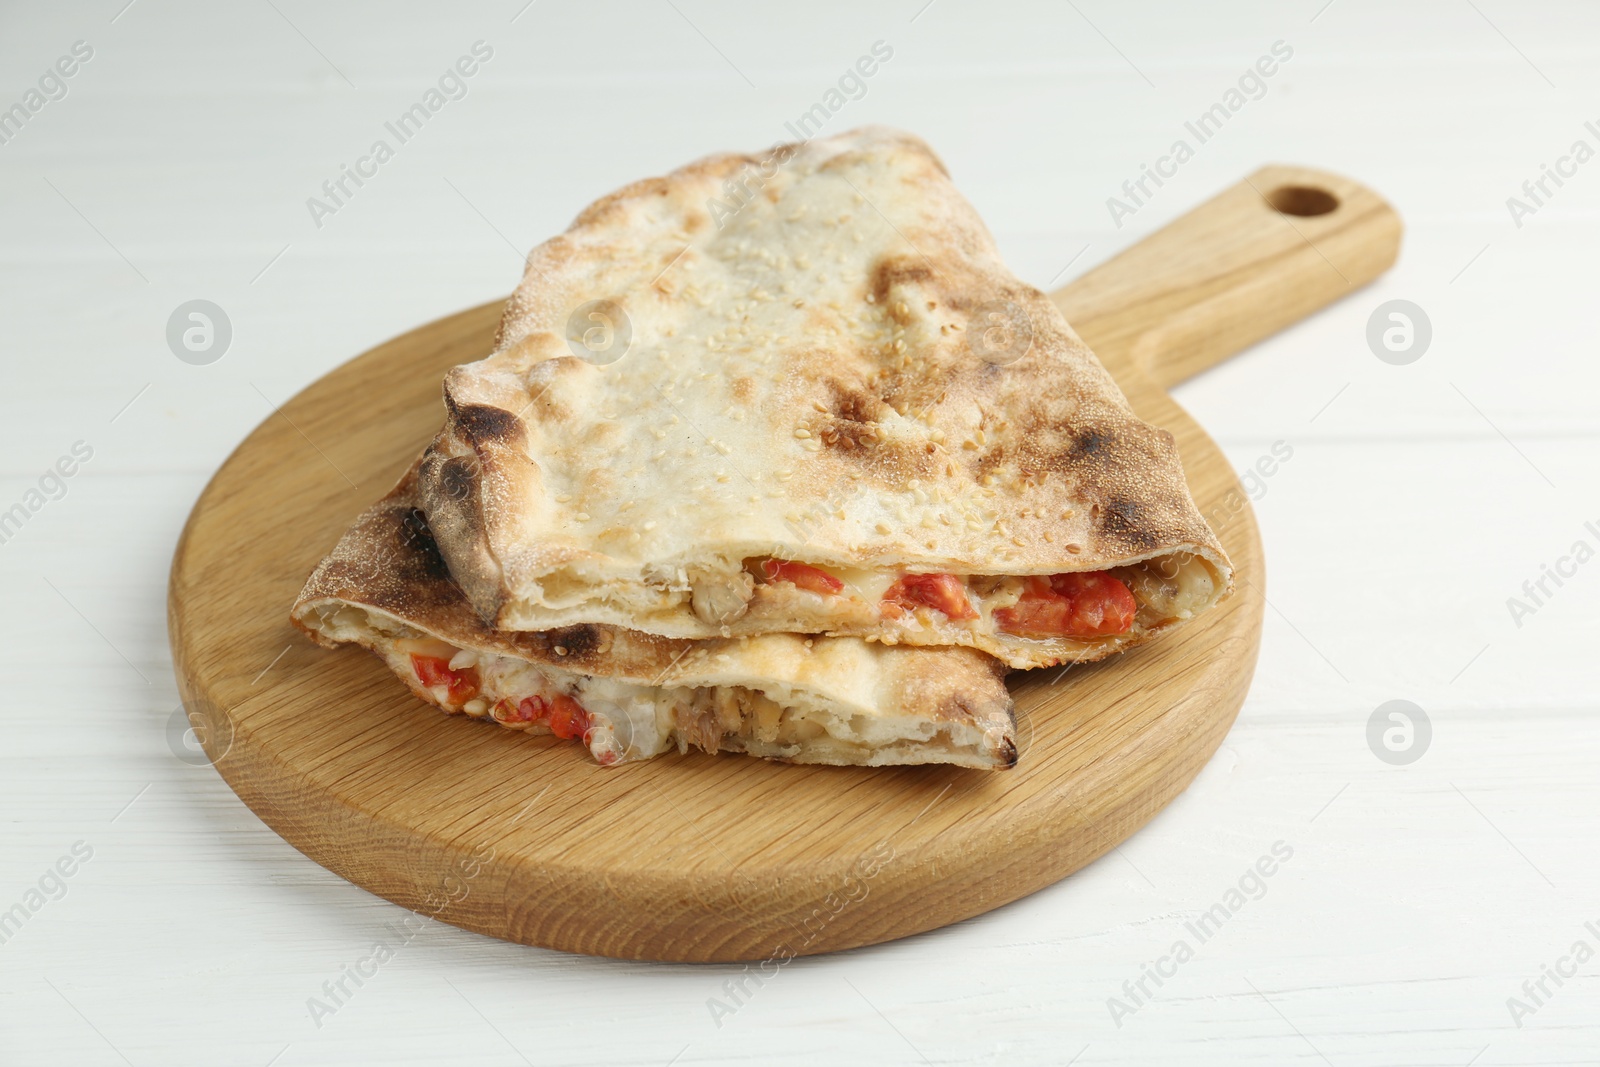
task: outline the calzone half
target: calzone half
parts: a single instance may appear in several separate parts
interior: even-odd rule
[[[1229,560],[1191,499],[1172,435],[1136,418],[1116,384],[1046,296],[1010,275],[985,227],[924,142],[893,130],[869,128],[748,156],[720,155],[624,188],[585,209],[568,231],[536,248],[505,310],[493,354],[450,371],[444,386],[448,420],[421,466],[421,500],[451,571],[483,619],[500,628],[539,631],[583,623],[622,626],[675,639],[792,632],[859,636],[890,644],[974,646],[1018,668],[1094,659],[1144,641],[1212,606],[1231,586]]]
[[[377,654],[418,697],[441,708],[528,732],[581,740],[599,763],[610,765],[696,747],[710,752],[731,751],[799,763],[878,766],[942,762],[983,769],[1010,768],[1018,757],[1011,703],[998,662],[974,650],[892,648],[862,640],[780,634],[701,641],[665,638],[601,624],[578,624],[543,633],[508,633],[487,628],[452,582],[416,500],[414,475],[408,475],[396,490],[362,515],[312,574],[292,610],[295,623],[322,645],[358,644]]]

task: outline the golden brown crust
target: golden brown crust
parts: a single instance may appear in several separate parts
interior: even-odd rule
[[[591,205],[564,235],[533,251],[524,281],[507,304],[494,356],[453,370],[445,385],[450,417],[422,469],[422,494],[451,568],[481,615],[504,627],[539,628],[575,621],[611,622],[678,637],[711,637],[720,629],[687,611],[687,571],[736,569],[741,559],[762,554],[838,567],[1019,575],[1102,569],[1159,557],[1203,559],[1217,580],[1204,608],[1226,593],[1232,579],[1224,551],[1192,502],[1171,435],[1136,418],[1111,378],[1046,297],[1007,272],[987,231],[926,144],[907,134],[871,128],[786,148],[786,162],[765,178],[765,156],[717,156],[621,190]],[[620,361],[578,360],[568,344],[573,311],[602,297],[621,309],[632,340]],[[913,640],[868,618],[825,621],[762,605],[721,631],[735,635],[799,629]],[[967,639],[1018,666],[1098,657],[1152,636],[1165,625],[1096,646],[999,644],[982,634]]]

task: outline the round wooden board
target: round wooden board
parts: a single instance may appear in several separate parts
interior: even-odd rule
[[[496,302],[442,320],[383,345],[315,382],[254,431],[222,467],[197,503],[176,552],[168,618],[182,696],[218,770],[244,801],[291,844],[341,876],[405,907],[498,938],[598,955],[695,961],[742,960],[827,951],[893,939],[979,914],[1059,880],[1124,840],[1182,790],[1216,749],[1243,699],[1257,653],[1261,598],[1239,594],[1185,631],[1103,665],[1013,674],[1019,722],[1020,764],[1008,773],[941,767],[874,769],[789,766],[736,756],[672,755],[614,769],[599,768],[581,747],[442,714],[416,700],[375,658],[360,650],[320,651],[290,626],[287,611],[305,577],[347,526],[399,476],[441,423],[438,384],[446,368],[488,352],[500,309]],[[1197,499],[1208,514],[1237,482],[1217,448],[1159,391],[1136,378],[1122,383],[1142,416],[1177,433]],[[1255,526],[1247,504],[1219,531],[1244,582],[1258,583],[1261,563]]]
[[[1055,299],[1115,375],[1139,415],[1175,434],[1196,501],[1233,558],[1239,590],[1217,609],[1167,638],[1099,665],[1012,675],[1019,722],[1019,766],[1005,773],[939,767],[872,769],[789,766],[737,756],[673,755],[606,770],[578,746],[440,713],[416,700],[375,658],[359,650],[321,651],[291,627],[287,611],[305,578],[355,516],[390,487],[443,420],[438,386],[445,369],[489,352],[500,304],[458,313],[379,346],[314,383],[256,429],[226,462],[198,501],[174,556],[168,619],[181,694],[215,766],[240,797],[283,837],[324,867],[404,907],[492,937],[589,954],[682,962],[777,959],[878,943],[978,915],[1060,880],[1122,842],[1183,790],[1220,744],[1245,696],[1258,652],[1262,607],[1262,551],[1250,506],[1224,455],[1161,389],[1366,282],[1393,261],[1400,229],[1387,205],[1352,183],[1316,172],[1269,167],[1063,290]],[[1315,181],[1337,193],[1340,210],[1285,225],[1261,190]]]

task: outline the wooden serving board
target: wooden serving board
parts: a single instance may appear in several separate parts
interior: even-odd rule
[[[776,960],[896,939],[982,913],[1056,882],[1122,842],[1186,787],[1227,733],[1251,681],[1262,623],[1263,556],[1250,504],[1224,455],[1162,390],[1366,283],[1393,263],[1401,236],[1398,216],[1370,190],[1328,173],[1269,166],[1054,295],[1068,319],[1108,365],[1140,416],[1176,434],[1194,495],[1237,567],[1238,592],[1220,608],[1169,638],[1096,666],[1013,674],[1022,753],[1012,772],[978,772],[945,767],[875,769],[787,766],[739,756],[671,755],[614,769],[599,768],[581,747],[443,714],[421,703],[366,652],[318,650],[289,625],[288,610],[304,578],[356,515],[386,491],[443,421],[438,386],[446,368],[487,354],[499,314],[498,302],[452,315],[377,347],[315,382],[257,428],[224,464],[197,502],[177,548],[170,579],[169,626],[178,684],[195,728],[222,777],[270,826],[316,862],[403,907],[494,937],[581,953],[676,961]]]

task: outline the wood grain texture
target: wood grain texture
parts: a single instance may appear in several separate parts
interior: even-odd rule
[[[500,308],[492,303],[443,319],[375,348],[302,391],[240,444],[197,502],[176,552],[170,581],[169,626],[180,690],[218,770],[248,805],[298,849],[342,876],[405,907],[493,937],[598,955],[692,961],[779,959],[881,942],[977,915],[1064,878],[1131,835],[1185,787],[1221,742],[1247,692],[1260,638],[1262,554],[1251,508],[1223,454],[1140,367],[1170,383],[1337,297],[1392,263],[1399,229],[1385,206],[1344,182],[1340,209],[1318,219],[1318,237],[1286,225],[1245,182],[1057,295],[1143,417],[1175,433],[1195,498],[1235,562],[1241,590],[1216,611],[1174,637],[1097,666],[1013,675],[1022,751],[1016,771],[986,774],[941,767],[880,770],[789,766],[695,753],[603,770],[572,746],[441,715],[412,698],[375,659],[357,650],[321,652],[291,630],[286,611],[306,574],[358,512],[384,491],[438,426],[438,382],[445,368],[487,353]],[[1340,286],[1320,278],[1290,241],[1339,266]]]
[[[1054,296],[1063,313],[1108,365],[1127,364],[1163,387],[1174,386],[1373,280],[1394,263],[1400,246],[1401,221],[1378,194],[1345,177],[1304,167],[1275,165],[1264,167],[1082,277]]]

